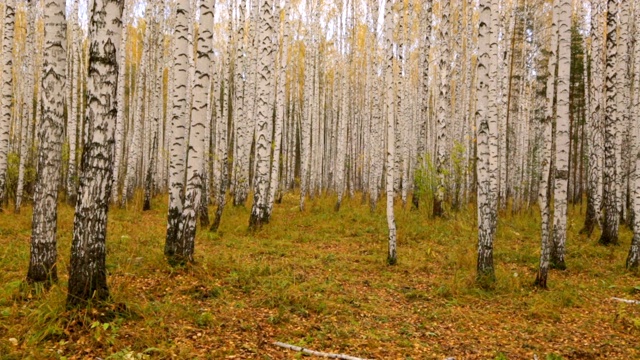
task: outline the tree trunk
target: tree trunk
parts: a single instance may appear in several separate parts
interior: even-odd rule
[[[13,88],[13,74],[12,76],[13,62],[14,32],[15,18],[15,0],[6,0],[4,7],[5,10],[2,49],[2,69],[0,85],[2,88],[0,103],[0,211],[5,200],[6,194],[6,176],[8,164],[8,158],[12,110]]]
[[[603,196],[605,213],[602,233],[599,241],[602,245],[617,244],[618,240],[619,213],[618,212],[616,191],[617,185],[617,177],[616,140],[618,136],[618,119],[617,102],[618,82],[617,78],[618,74],[617,61],[617,18],[618,4],[616,0],[607,0],[607,30],[606,47],[607,55],[606,59],[605,108],[604,135],[604,187]]]
[[[603,111],[602,106],[603,72],[604,62],[602,40],[602,0],[591,0],[591,54],[590,59],[591,63],[590,80],[591,80],[589,88],[590,94],[588,128],[588,177],[587,206],[585,221],[584,226],[580,233],[591,235],[596,225],[600,227],[602,199],[602,120]]]
[[[552,177],[551,171],[552,141],[552,120],[554,112],[554,98],[556,93],[555,78],[557,59],[557,21],[558,14],[554,5],[550,35],[551,39],[549,49],[548,47],[549,58],[547,70],[546,99],[546,105],[545,116],[543,122],[543,144],[540,156],[541,162],[541,177],[539,193],[539,203],[541,214],[541,251],[539,268],[535,282],[535,285],[541,288],[547,288],[548,273],[550,262],[551,247],[549,229],[550,231],[550,185]]]
[[[395,131],[394,108],[395,99],[393,89],[394,85],[393,78],[393,36],[392,32],[394,23],[393,0],[388,0],[385,5],[385,13],[384,17],[385,31],[384,35],[385,39],[385,56],[386,60],[384,73],[386,90],[385,98],[387,137],[386,172],[386,203],[387,223],[389,232],[388,241],[388,252],[387,263],[394,266],[397,262],[397,249],[396,226],[394,212],[394,198],[395,194],[394,190],[395,148]]]
[[[570,0],[557,0],[554,4],[554,12],[557,11],[558,53],[557,98],[556,139],[555,170],[553,241],[551,256],[551,263],[553,267],[560,269],[566,269],[565,259],[565,253],[567,214],[567,196],[569,172],[570,130],[569,98],[571,55],[571,17],[572,9]]]
[[[87,86],[88,105],[85,122],[87,127],[80,177],[78,196],[75,212],[73,238],[71,253],[67,306],[76,306],[83,305],[92,298],[99,301],[108,299],[109,293],[106,280],[105,245],[109,204],[113,181],[114,150],[113,146],[117,113],[118,45],[121,39],[121,21],[123,2],[112,0],[94,0],[89,22],[90,53]]]
[[[436,139],[436,166],[437,180],[436,191],[434,195],[433,208],[433,217],[445,217],[444,203],[446,188],[447,187],[445,174],[448,154],[447,149],[447,122],[449,121],[450,97],[449,89],[450,87],[450,52],[447,43],[450,37],[450,25],[449,21],[450,9],[450,3],[446,1],[441,4],[441,21],[439,25],[438,39],[438,43],[442,45],[440,54],[439,65],[439,88]]]
[[[273,81],[275,56],[276,52],[272,42],[272,37],[274,32],[273,7],[273,0],[262,0],[260,10],[260,26],[258,37],[260,46],[257,86],[255,161],[254,199],[249,224],[249,229],[258,229],[269,220],[268,208],[269,174],[271,159],[272,119],[273,109]]]
[[[184,201],[184,191],[187,132],[186,127],[189,123],[185,120],[190,108],[187,99],[189,90],[189,58],[192,51],[191,37],[188,30],[191,19],[190,12],[190,0],[179,0],[176,4],[176,21],[174,46],[173,50],[174,62],[172,71],[174,72],[173,95],[171,101],[170,139],[169,149],[170,163],[168,220],[165,247],[164,251],[170,262],[179,263],[190,260],[181,257],[179,240],[182,227],[181,221]]]
[[[38,160],[32,223],[31,252],[27,281],[51,283],[57,281],[57,241],[56,237],[58,185],[60,180],[61,156],[64,127],[64,89],[66,78],[66,24],[64,14],[66,4],[64,0],[48,2],[44,10],[44,24],[45,38],[42,86],[42,118],[39,129],[40,146],[38,152]]]
[[[479,284],[484,285],[495,281],[495,272],[493,264],[493,241],[495,232],[496,212],[495,200],[498,194],[493,193],[491,184],[496,174],[492,172],[491,163],[497,161],[491,155],[490,143],[495,135],[492,131],[496,130],[497,124],[496,119],[489,116],[491,107],[497,104],[489,97],[491,86],[495,84],[490,75],[497,64],[492,63],[491,48],[491,42],[496,34],[492,34],[492,24],[493,18],[492,13],[497,13],[497,9],[493,9],[490,0],[480,2],[480,12],[478,37],[479,47],[477,75],[478,73],[477,92],[476,122],[477,152],[477,197],[478,239],[477,278]]]
[[[209,102],[209,91],[211,87],[209,74],[212,67],[212,33],[215,4],[214,0],[202,0],[200,4],[200,28],[197,46],[197,58],[193,91],[193,104],[191,110],[191,126],[187,162],[187,182],[184,206],[182,210],[181,231],[176,250],[176,256],[188,261],[193,261],[194,246],[196,231],[197,209],[201,202],[204,179],[202,171],[202,162],[205,146],[204,142]]]

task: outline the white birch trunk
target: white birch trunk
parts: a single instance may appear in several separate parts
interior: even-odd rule
[[[281,29],[280,36],[280,42],[278,60],[279,69],[278,70],[276,96],[276,113],[274,135],[274,145],[270,178],[268,203],[267,220],[271,217],[273,206],[276,196],[276,192],[281,182],[279,180],[282,176],[280,169],[281,159],[282,131],[285,114],[285,94],[287,67],[287,45],[288,37],[286,31],[288,23],[288,4],[285,3],[280,15],[281,20],[280,25]]]
[[[10,135],[10,130],[12,114],[13,80],[12,74],[13,64],[14,30],[15,20],[15,0],[6,0],[4,7],[5,11],[2,48],[1,58],[2,64],[2,69],[0,86],[2,86],[0,104],[0,210],[5,199],[6,181],[6,175],[8,164],[8,158]]]
[[[565,249],[567,226],[567,196],[569,173],[570,130],[569,125],[569,100],[571,53],[571,22],[572,8],[570,0],[555,0],[554,5],[554,12],[558,13],[557,31],[558,35],[558,60],[557,93],[556,142],[555,166],[553,240],[553,246],[551,256],[551,261],[553,266],[560,269],[565,269]]]
[[[124,0],[123,24],[122,25],[123,29],[118,51],[119,55],[118,64],[118,87],[117,91],[118,101],[118,108],[115,138],[115,146],[114,181],[114,188],[111,195],[111,201],[117,204],[119,192],[119,184],[120,170],[123,151],[125,112],[125,89],[126,83],[125,79],[126,59],[126,44],[128,40],[128,23],[127,18],[131,11],[131,4],[132,0]]]
[[[174,90],[170,101],[171,105],[169,156],[169,199],[168,220],[165,247],[165,254],[171,262],[175,260],[180,262],[186,259],[180,259],[179,246],[179,236],[184,197],[185,168],[187,135],[186,130],[189,107],[187,100],[187,92],[189,92],[189,55],[192,50],[191,37],[188,33],[189,23],[191,19],[190,12],[190,0],[178,0],[176,4],[175,35],[173,54],[174,58],[173,71],[174,81],[173,86]]]
[[[57,282],[57,241],[56,237],[58,185],[60,180],[61,156],[64,127],[63,115],[64,111],[64,89],[66,77],[66,45],[65,0],[48,1],[44,10],[44,23],[45,37],[42,85],[42,117],[39,130],[40,146],[38,152],[37,176],[36,180],[32,224],[31,249],[30,263],[27,278],[28,282]]]
[[[495,181],[495,173],[491,164],[497,160],[492,156],[495,152],[490,151],[496,135],[497,125],[495,117],[491,117],[491,108],[497,105],[490,95],[491,89],[495,84],[491,77],[497,64],[492,62],[495,58],[491,53],[491,47],[495,34],[492,33],[494,19],[492,15],[497,12],[490,0],[480,2],[480,10],[478,40],[479,53],[477,74],[478,78],[477,87],[476,129],[477,143],[477,200],[478,236],[477,280],[481,282],[495,282],[495,273],[493,263],[493,242],[495,231],[496,215],[495,190],[491,183]]]
[[[617,244],[618,238],[619,214],[617,200],[618,169],[617,160],[618,116],[618,104],[617,100],[619,84],[618,80],[617,33],[617,22],[618,2],[614,0],[607,0],[607,13],[606,64],[605,97],[604,140],[604,178],[603,204],[605,213],[602,232],[599,242],[604,245]]]
[[[386,91],[385,98],[387,137],[386,172],[386,203],[387,223],[389,231],[388,243],[389,241],[387,262],[391,265],[397,264],[397,249],[396,226],[394,212],[394,198],[395,194],[394,190],[395,148],[395,130],[394,107],[395,102],[393,88],[393,33],[393,0],[385,2],[385,14],[384,18],[385,28],[385,55],[386,61],[384,74],[385,78]]]
[[[634,196],[633,207],[633,231],[634,233],[626,262],[626,269],[637,269],[640,263],[640,136],[638,128],[629,129],[635,132],[634,153],[631,155],[635,156],[635,170],[632,174],[633,198]],[[640,45],[636,42],[634,45],[633,59],[634,63],[634,89],[631,110],[632,117],[631,120],[634,124],[640,123],[640,77],[637,73],[640,69]],[[635,26],[633,36],[636,39],[640,38],[640,4],[636,3],[634,18]]]
[[[212,45],[215,4],[214,0],[201,0],[199,8],[200,12],[200,28],[197,46],[197,55],[193,91],[193,104],[191,108],[191,129],[189,135],[189,145],[187,159],[187,180],[184,206],[182,210],[182,218],[180,222],[181,230],[175,255],[187,261],[193,261],[194,248],[196,231],[197,210],[200,205],[203,191],[204,181],[202,162],[205,155],[204,151],[205,147],[204,143],[209,102],[210,78],[209,74],[212,67]]]
[[[110,297],[106,281],[106,237],[108,208],[113,181],[114,148],[113,146],[117,113],[118,47],[121,35],[121,21],[123,2],[112,0],[93,0],[92,12],[90,16],[89,26],[90,52],[87,89],[88,103],[86,118],[85,146],[83,151],[77,204],[75,210],[73,238],[71,252],[67,306],[85,305],[88,300],[102,301]]]
[[[581,232],[591,235],[596,225],[601,227],[602,185],[602,164],[603,160],[602,151],[603,92],[604,58],[602,34],[605,28],[602,26],[603,12],[602,0],[591,0],[591,61],[590,84],[589,90],[590,94],[589,113],[587,128],[588,138],[588,166],[587,175],[588,179],[587,208],[584,226]]]
[[[447,187],[445,175],[448,154],[447,149],[448,144],[447,129],[447,124],[449,120],[450,98],[450,53],[448,43],[450,36],[450,22],[449,17],[450,7],[450,3],[446,1],[441,4],[441,21],[439,25],[438,38],[437,38],[440,49],[440,55],[438,73],[439,71],[439,87],[436,139],[437,154],[436,159],[437,185],[433,203],[433,217],[441,217],[445,216],[444,206],[445,192]]]
[[[275,49],[272,38],[274,33],[273,0],[262,0],[260,8],[260,27],[257,40],[260,45],[259,54],[259,63],[256,80],[257,91],[255,157],[255,163],[254,198],[251,215],[249,221],[249,228],[254,229],[259,228],[269,220],[268,206],[269,178],[271,159],[273,99],[274,77]]]
[[[72,59],[70,64],[72,77],[67,80],[67,87],[69,88],[71,95],[67,100],[71,103],[67,124],[67,134],[69,150],[69,159],[67,173],[67,182],[66,186],[67,194],[67,202],[74,205],[77,198],[76,194],[77,184],[77,163],[76,159],[78,131],[78,114],[80,98],[78,88],[83,81],[83,77],[80,71],[80,64],[82,53],[82,36],[78,21],[79,0],[73,2],[72,12],[68,23],[72,28],[67,30],[71,36],[72,42],[69,53],[69,58]]]

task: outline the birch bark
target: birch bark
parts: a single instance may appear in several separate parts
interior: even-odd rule
[[[269,174],[271,159],[273,96],[273,82],[275,55],[276,51],[272,39],[274,31],[273,18],[273,0],[262,0],[260,8],[260,29],[258,36],[260,46],[259,61],[257,72],[257,89],[255,159],[254,199],[249,224],[249,229],[258,229],[269,220],[268,206],[269,180]]]
[[[38,152],[38,160],[33,209],[30,262],[27,277],[28,282],[42,282],[49,283],[57,281],[57,241],[56,237],[58,185],[60,180],[61,156],[64,126],[64,89],[66,78],[66,37],[65,0],[48,1],[44,10],[45,45],[44,45],[42,77],[42,118],[39,129],[39,136],[40,146]]]
[[[433,203],[433,217],[441,217],[445,216],[444,205],[446,186],[446,182],[445,173],[447,165],[447,123],[449,119],[450,99],[450,80],[449,76],[450,68],[450,51],[448,46],[450,26],[449,20],[450,10],[450,3],[446,1],[441,4],[441,21],[439,25],[438,38],[438,44],[440,47],[440,55],[438,72],[440,81],[439,88],[436,139],[437,154],[436,160],[437,183]]]
[[[393,265],[397,263],[397,241],[396,226],[394,212],[394,198],[395,194],[394,190],[395,148],[395,129],[394,108],[395,100],[394,96],[393,67],[393,28],[394,18],[393,7],[394,3],[393,0],[388,0],[385,4],[385,13],[384,18],[385,30],[384,34],[385,40],[385,71],[384,71],[386,91],[385,98],[385,104],[387,135],[386,176],[386,205],[387,223],[389,232],[388,241],[388,255],[387,260],[388,264]]]
[[[590,82],[590,96],[588,126],[588,178],[587,207],[584,226],[581,232],[591,235],[596,225],[600,227],[602,199],[602,129],[603,101],[602,97],[604,64],[602,34],[604,30],[602,26],[603,11],[602,0],[591,0],[591,53],[590,59],[591,63]]]
[[[91,10],[89,25],[90,50],[87,86],[88,105],[86,115],[85,144],[82,159],[78,196],[75,210],[73,239],[71,252],[67,306],[81,306],[91,299],[99,301],[107,299],[109,295],[106,279],[106,249],[105,245],[110,194],[113,182],[114,146],[113,146],[117,112],[118,48],[121,39],[123,0],[93,0]]]
[[[0,210],[5,199],[6,181],[6,175],[8,164],[8,157],[12,111],[13,85],[13,79],[12,75],[13,63],[14,32],[15,18],[15,0],[6,0],[4,7],[5,12],[4,23],[2,49],[2,70],[0,82],[2,88],[2,92],[0,102]]]
[[[191,37],[189,33],[190,11],[190,0],[178,0],[176,4],[175,35],[173,54],[174,58],[173,71],[174,81],[173,85],[174,89],[171,100],[170,140],[169,149],[170,162],[169,167],[169,203],[167,229],[165,247],[165,254],[171,262],[181,262],[185,260],[181,258],[179,251],[179,244],[184,195],[186,148],[186,139],[187,116],[189,108],[187,101],[187,92],[189,92],[189,55],[192,50]]]
[[[570,129],[569,110],[570,71],[571,65],[571,22],[572,8],[570,0],[556,0],[554,4],[554,12],[558,13],[557,31],[558,35],[558,60],[557,93],[556,141],[554,199],[553,244],[551,255],[551,263],[555,268],[566,269],[565,258],[565,253],[567,214],[567,194],[569,174]]]
[[[180,224],[181,229],[176,249],[176,256],[187,261],[193,261],[197,216],[197,209],[201,202],[204,182],[202,162],[205,147],[204,143],[209,101],[210,79],[209,75],[212,64],[212,46],[215,5],[215,0],[201,0],[199,8],[200,16],[200,28],[197,46],[197,55],[193,93],[193,104],[190,111],[191,121],[191,128],[189,134],[189,143],[187,159],[186,179],[187,179],[186,191]]]
[[[602,232],[599,242],[604,245],[617,244],[618,240],[619,213],[617,203],[617,168],[617,152],[618,120],[619,116],[617,106],[618,87],[617,40],[617,22],[618,2],[614,0],[607,0],[607,13],[606,64],[605,97],[604,140],[604,180],[603,203],[605,213]]]

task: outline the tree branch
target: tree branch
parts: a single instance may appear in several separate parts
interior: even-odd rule
[[[351,356],[343,354],[338,354],[315,351],[297,346],[292,345],[280,342],[274,342],[273,345],[296,351],[301,352],[305,354],[328,358],[348,360],[367,360],[360,358]]]

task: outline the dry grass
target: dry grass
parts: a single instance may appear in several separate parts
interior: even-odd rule
[[[112,305],[67,312],[64,306],[73,209],[62,205],[59,227],[59,283],[48,291],[26,292],[22,284],[29,261],[30,211],[26,208],[22,214],[0,213],[0,359],[100,358],[105,359],[213,358],[280,359],[300,358],[300,354],[271,346],[272,341],[283,341],[317,350],[380,359],[441,359],[447,355],[463,359],[532,359],[535,353],[542,359],[631,359],[640,357],[640,306],[608,301],[613,296],[639,299],[635,286],[640,285],[638,277],[625,271],[623,266],[631,235],[625,228],[621,234],[622,246],[604,248],[577,233],[583,217],[575,211],[569,219],[568,271],[551,273],[549,291],[539,291],[532,287],[539,251],[538,215],[529,213],[501,218],[494,252],[498,279],[492,291],[475,287],[475,213],[470,207],[446,220],[430,220],[426,210],[410,211],[397,208],[399,247],[397,266],[386,266],[386,224],[383,208],[372,215],[359,199],[345,200],[340,213],[333,212],[333,197],[310,200],[306,212],[298,212],[296,195],[289,195],[275,208],[272,223],[256,233],[247,233],[249,209],[228,207],[218,234],[198,231],[195,264],[186,268],[172,269],[163,258],[166,199],[156,199],[153,211],[141,213],[139,199],[128,209],[111,209],[107,259]]]

